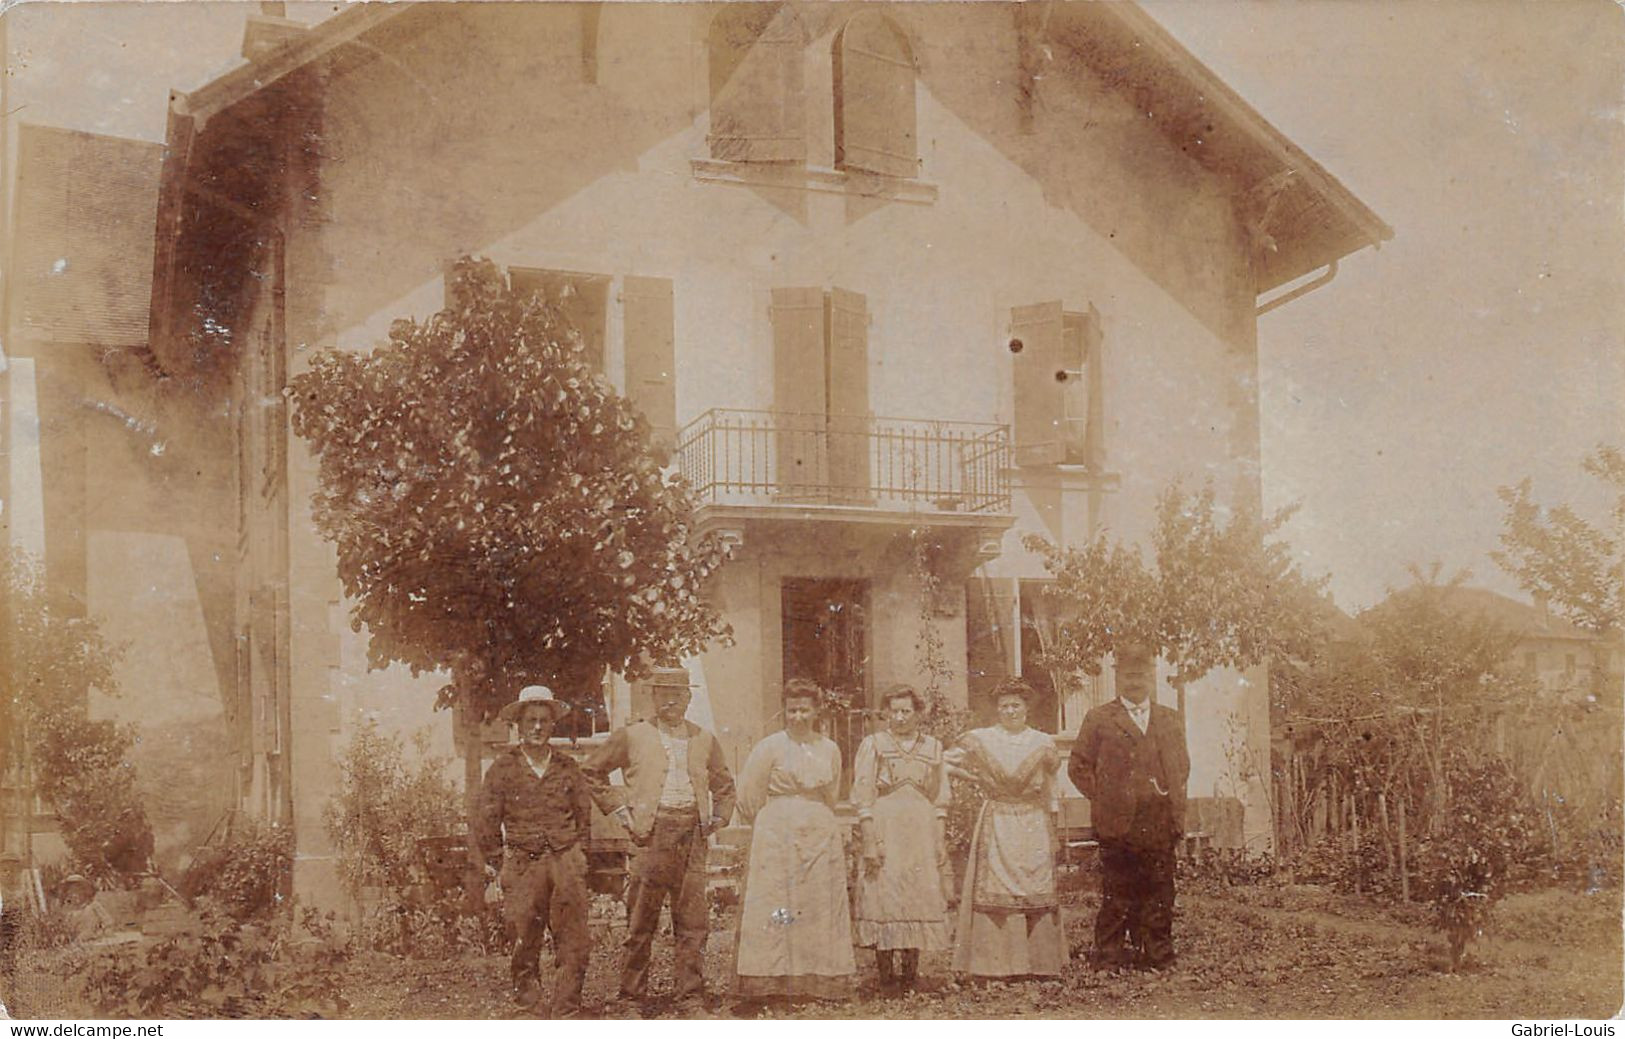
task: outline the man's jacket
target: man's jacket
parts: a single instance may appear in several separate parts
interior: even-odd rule
[[[667,754],[655,723],[641,719],[613,732],[607,742],[591,755],[584,769],[593,787],[594,799],[606,813],[624,805],[631,809],[633,834],[641,838],[649,835],[666,778]],[[735,784],[715,736],[686,720],[682,725],[688,742],[686,766],[701,819],[725,825],[732,816],[735,798]],[[622,770],[625,787],[610,786],[607,776],[616,769]]]
[[[1119,699],[1093,708],[1083,721],[1069,758],[1068,774],[1074,785],[1090,800],[1092,826],[1099,841],[1124,843],[1148,849],[1171,847],[1184,833],[1187,782],[1190,768],[1182,720],[1176,711],[1152,703],[1147,731],[1142,734]]]
[[[480,795],[477,840],[487,861],[497,862],[504,847],[533,855],[566,850],[585,840],[590,832],[591,792],[579,765],[563,751],[555,749],[543,776],[537,777],[521,748],[517,746],[500,755],[486,772]]]

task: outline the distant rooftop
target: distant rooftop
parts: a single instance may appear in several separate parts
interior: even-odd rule
[[[1523,602],[1487,589],[1469,586],[1440,589],[1446,603],[1461,613],[1480,616],[1497,624],[1509,632],[1524,637],[1581,640],[1592,640],[1593,635],[1533,604]],[[1414,589],[1404,589],[1389,597],[1389,601],[1412,593]]]

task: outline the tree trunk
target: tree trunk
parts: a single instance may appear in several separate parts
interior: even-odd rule
[[[1351,793],[1349,801],[1350,819],[1350,829],[1353,841],[1355,868],[1355,888],[1357,894],[1364,894],[1364,873],[1362,857],[1360,850],[1360,829],[1358,793],[1358,786]]]
[[[474,711],[459,709],[457,721],[463,729],[464,783],[464,800],[468,831],[468,868],[464,877],[464,911],[472,915],[483,910],[485,886],[485,860],[479,844],[478,809],[480,788],[482,781],[482,757],[481,726]]]
[[[1377,799],[1378,815],[1381,828],[1386,867],[1391,877],[1396,871],[1396,859],[1392,836],[1392,826],[1387,804],[1386,791],[1378,791]]]

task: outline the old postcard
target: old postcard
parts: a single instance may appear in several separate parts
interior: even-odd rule
[[[13,1018],[1600,1018],[1620,1012],[1625,428],[1624,36],[1616,3],[1408,2],[765,2],[27,3],[5,9],[0,527],[0,1002]]]

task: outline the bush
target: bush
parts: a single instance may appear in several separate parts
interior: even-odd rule
[[[1358,842],[1351,833],[1330,833],[1314,844],[1298,850],[1282,863],[1280,868],[1297,882],[1327,886],[1341,892],[1397,897],[1401,889],[1396,869],[1390,868],[1389,854],[1376,830],[1362,831]]]
[[[1618,889],[1622,882],[1622,868],[1625,864],[1625,828],[1622,824],[1621,806],[1618,800],[1611,800],[1600,808],[1582,809],[1555,796],[1537,808],[1551,841],[1550,881],[1589,893],[1604,889]]]
[[[1454,763],[1449,774],[1450,803],[1434,831],[1418,841],[1417,866],[1421,892],[1434,906],[1438,925],[1448,939],[1452,969],[1461,964],[1467,941],[1483,932],[1495,901],[1551,874],[1551,844],[1538,813],[1528,804],[1516,775],[1503,760]]]
[[[489,955],[507,952],[511,943],[499,907],[487,906],[478,914],[466,913],[460,893],[448,893],[425,899],[402,900],[386,895],[383,901],[367,909],[362,918],[356,940],[358,947],[412,959],[439,959],[462,954]]]
[[[307,911],[301,936],[286,915],[263,923],[244,923],[216,908],[206,906],[194,931],[172,936],[147,947],[143,956],[124,948],[101,949],[66,967],[84,977],[86,995],[99,1012],[112,1016],[153,1018],[324,1017],[340,1015],[346,1005],[341,993],[340,968],[349,950],[334,938],[331,922]]]
[[[206,846],[199,851],[182,884],[182,892],[187,898],[209,898],[234,919],[242,921],[264,918],[277,909],[291,883],[293,844],[291,832],[276,826],[267,826],[251,819],[234,823],[225,841]]]
[[[1268,883],[1275,879],[1278,867],[1274,855],[1268,852],[1251,852],[1243,848],[1210,848],[1193,855],[1179,858],[1176,863],[1178,877],[1182,883],[1190,882],[1196,885],[1250,886]]]
[[[381,733],[375,723],[369,722],[357,731],[340,759],[340,789],[326,810],[326,825],[338,849],[340,876],[358,899],[366,887],[382,888],[388,900],[404,906],[423,901],[415,889],[430,883],[418,846],[422,839],[453,834],[464,820],[457,788],[444,776],[445,760],[425,756],[425,740],[418,738],[416,760],[409,768],[402,739]]]

